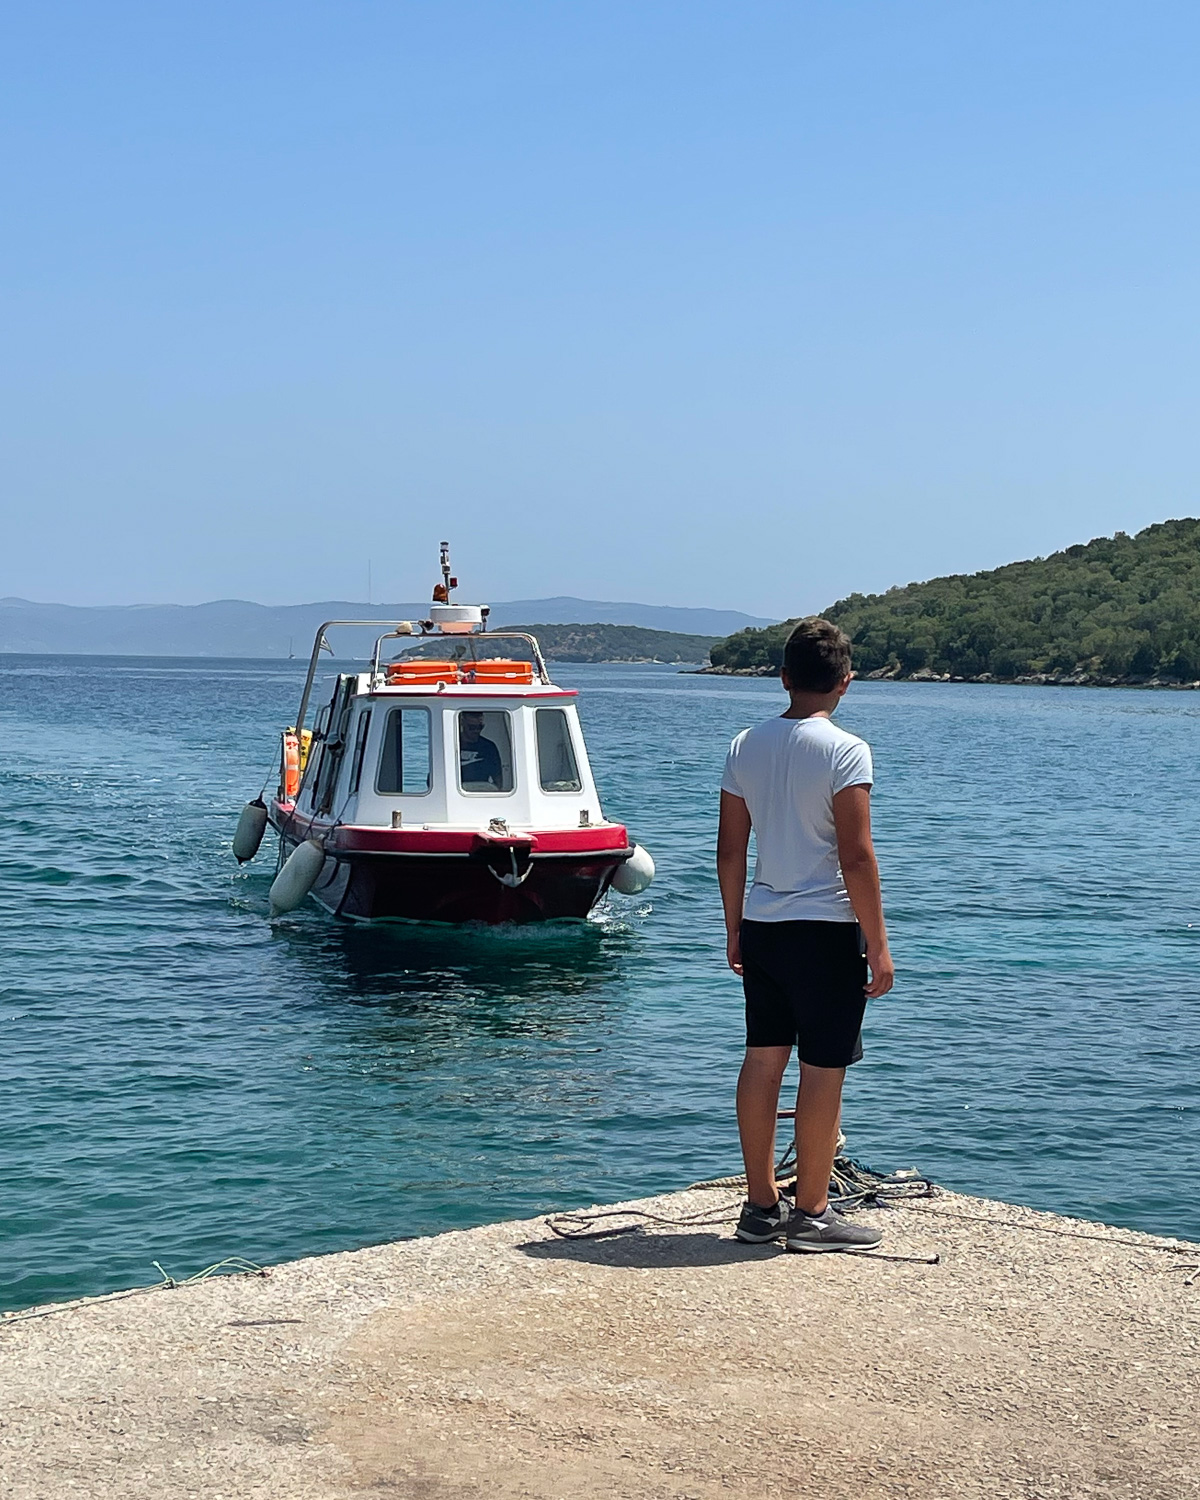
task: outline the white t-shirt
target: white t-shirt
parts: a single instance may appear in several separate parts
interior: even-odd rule
[[[822,717],[795,719],[777,717],[742,732],[731,743],[721,788],[742,798],[747,804],[756,838],[757,860],[743,915],[749,920],[771,922],[792,920],[855,921],[839,865],[832,803],[833,795],[850,786],[874,783],[871,755],[868,744]]]

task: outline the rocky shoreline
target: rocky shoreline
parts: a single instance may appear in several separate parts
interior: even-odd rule
[[[887,667],[860,674],[862,680],[873,681],[978,683],[998,685],[1043,685],[1048,686],[1142,688],[1176,690],[1200,690],[1200,680],[1187,682],[1171,681],[1157,677],[1131,676],[1108,676],[1094,673],[1057,671],[1004,677],[988,673],[968,676],[940,673],[926,667],[907,674],[898,668]],[[692,670],[698,675],[719,675],[739,677],[779,677],[778,669],[770,666],[742,668],[708,666]]]

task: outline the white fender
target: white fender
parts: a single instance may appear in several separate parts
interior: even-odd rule
[[[267,809],[261,797],[247,803],[242,810],[233,840],[232,848],[234,855],[240,864],[251,860],[257,853],[263,838],[267,821]]]
[[[310,839],[298,845],[281,868],[272,885],[269,895],[272,917],[293,911],[301,905],[311,890],[322,870],[325,856],[322,842]]]
[[[654,861],[644,847],[635,844],[631,857],[618,867],[611,884],[619,893],[632,896],[642,893],[653,881],[655,873]]]

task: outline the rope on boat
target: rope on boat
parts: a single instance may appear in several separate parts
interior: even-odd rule
[[[508,849],[512,870],[511,874],[501,874],[489,863],[485,864],[488,870],[499,883],[509,888],[519,888],[529,876],[533,869],[532,858],[523,872],[519,872],[515,848],[510,846]]]

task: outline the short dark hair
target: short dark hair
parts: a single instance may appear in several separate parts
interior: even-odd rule
[[[839,627],[826,619],[814,616],[800,620],[789,635],[784,648],[783,669],[793,690],[828,694],[851,673],[851,640]]]

